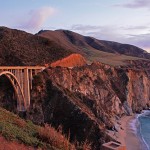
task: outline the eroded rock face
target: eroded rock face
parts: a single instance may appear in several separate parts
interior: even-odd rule
[[[100,149],[101,145],[106,141],[110,141],[110,137],[108,137],[104,131],[105,131],[105,127],[103,122],[96,118],[92,111],[83,103],[81,101],[76,95],[72,93],[68,90],[63,88],[64,87],[59,86],[52,82],[53,81],[46,77],[48,77],[46,72],[44,72],[40,77],[41,82],[39,83],[35,83],[35,86],[32,92],[32,97],[31,106],[27,116],[29,120],[30,119],[34,122],[38,124],[49,123],[57,129],[58,129],[62,128],[63,132],[68,136],[70,136],[70,140],[75,142],[82,142],[87,141],[92,144],[93,149]]]
[[[150,101],[150,77],[149,79],[147,75],[144,71],[140,72],[142,71],[137,71],[129,70],[127,74],[128,74],[129,80],[129,82],[127,86],[128,91],[127,98],[128,102],[130,106],[133,110],[134,112],[139,111],[143,110],[142,109],[147,107],[148,105],[149,107]]]
[[[76,140],[80,142],[87,140],[93,143],[93,149],[100,149],[100,145],[110,139],[105,133],[106,129],[110,129],[114,126],[112,121],[115,116],[121,116],[124,114],[131,115],[133,110],[133,112],[139,111],[149,105],[150,101],[150,83],[149,68],[144,68],[144,70],[136,68],[135,65],[130,67],[119,67],[115,68],[110,66],[99,63],[93,63],[92,65],[88,65],[81,67],[71,68],[73,69],[59,67],[53,68],[49,68],[45,70],[34,79],[34,86],[31,96],[31,107],[28,114],[28,118],[32,120],[37,123],[49,123],[56,127],[56,128],[62,125],[63,131],[66,133],[70,132],[71,140]]]

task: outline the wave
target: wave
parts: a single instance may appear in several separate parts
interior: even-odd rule
[[[129,122],[129,127],[130,131],[134,134],[137,134],[137,118],[133,119]]]
[[[142,125],[146,124],[147,123],[145,120],[145,123],[143,119],[145,118],[149,119],[150,122],[150,111],[149,110],[145,110],[141,112],[143,113],[142,114],[138,114],[136,118],[137,118],[138,125],[137,128],[137,133],[140,137],[140,138],[144,144],[142,150],[150,150],[150,144],[149,146],[145,139],[144,133],[143,129],[144,130],[142,127]],[[150,138],[150,133],[149,136]]]

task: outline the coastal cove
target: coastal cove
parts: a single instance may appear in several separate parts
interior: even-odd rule
[[[115,122],[117,122],[115,126],[118,132],[114,131],[109,131],[109,135],[114,139],[120,143],[122,144],[120,145],[125,145],[127,149],[128,150],[150,150],[150,126],[149,128],[150,120],[150,112],[149,110],[145,110],[144,112],[143,110],[141,114],[135,114],[131,116],[124,116],[119,120]]]

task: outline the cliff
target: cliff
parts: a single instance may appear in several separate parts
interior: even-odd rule
[[[81,67],[75,67],[71,69],[59,67],[53,68],[50,67],[45,70],[34,78],[34,87],[31,94],[31,106],[28,112],[28,118],[39,124],[48,123],[52,124],[56,129],[60,124],[63,130],[66,134],[70,134],[71,142],[76,140],[79,142],[87,141],[91,143],[93,149],[101,149],[101,144],[111,139],[107,134],[106,129],[112,130],[114,126],[113,122],[114,118],[118,118],[124,115],[130,115],[134,112],[138,112],[150,105],[150,71],[149,67],[150,63],[149,61],[142,61],[142,63],[139,61],[131,61],[128,66],[113,67],[100,63],[94,63],[90,65],[86,65]],[[146,67],[143,69],[139,69],[142,64]]]

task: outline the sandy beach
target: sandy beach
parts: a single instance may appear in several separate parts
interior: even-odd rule
[[[136,124],[137,126],[137,122],[135,122],[136,120],[135,116],[125,116],[123,117],[119,120],[118,120],[116,124],[116,129],[117,127],[118,132],[110,131],[110,133],[109,134],[115,139],[123,145],[125,145],[127,149],[128,150],[147,150],[145,146],[143,144],[140,138],[137,134],[137,130],[134,125]]]
[[[129,116],[122,118],[121,123],[122,121],[122,125],[124,129],[124,134],[123,132],[124,136],[124,142],[127,148],[127,150],[143,150],[143,145],[142,145],[140,137],[138,137],[137,133],[137,129],[133,129],[132,124],[132,123],[136,123],[134,122],[136,121],[134,116]],[[122,133],[120,129],[120,133],[119,133],[121,137]],[[137,126],[137,123],[136,124]]]

